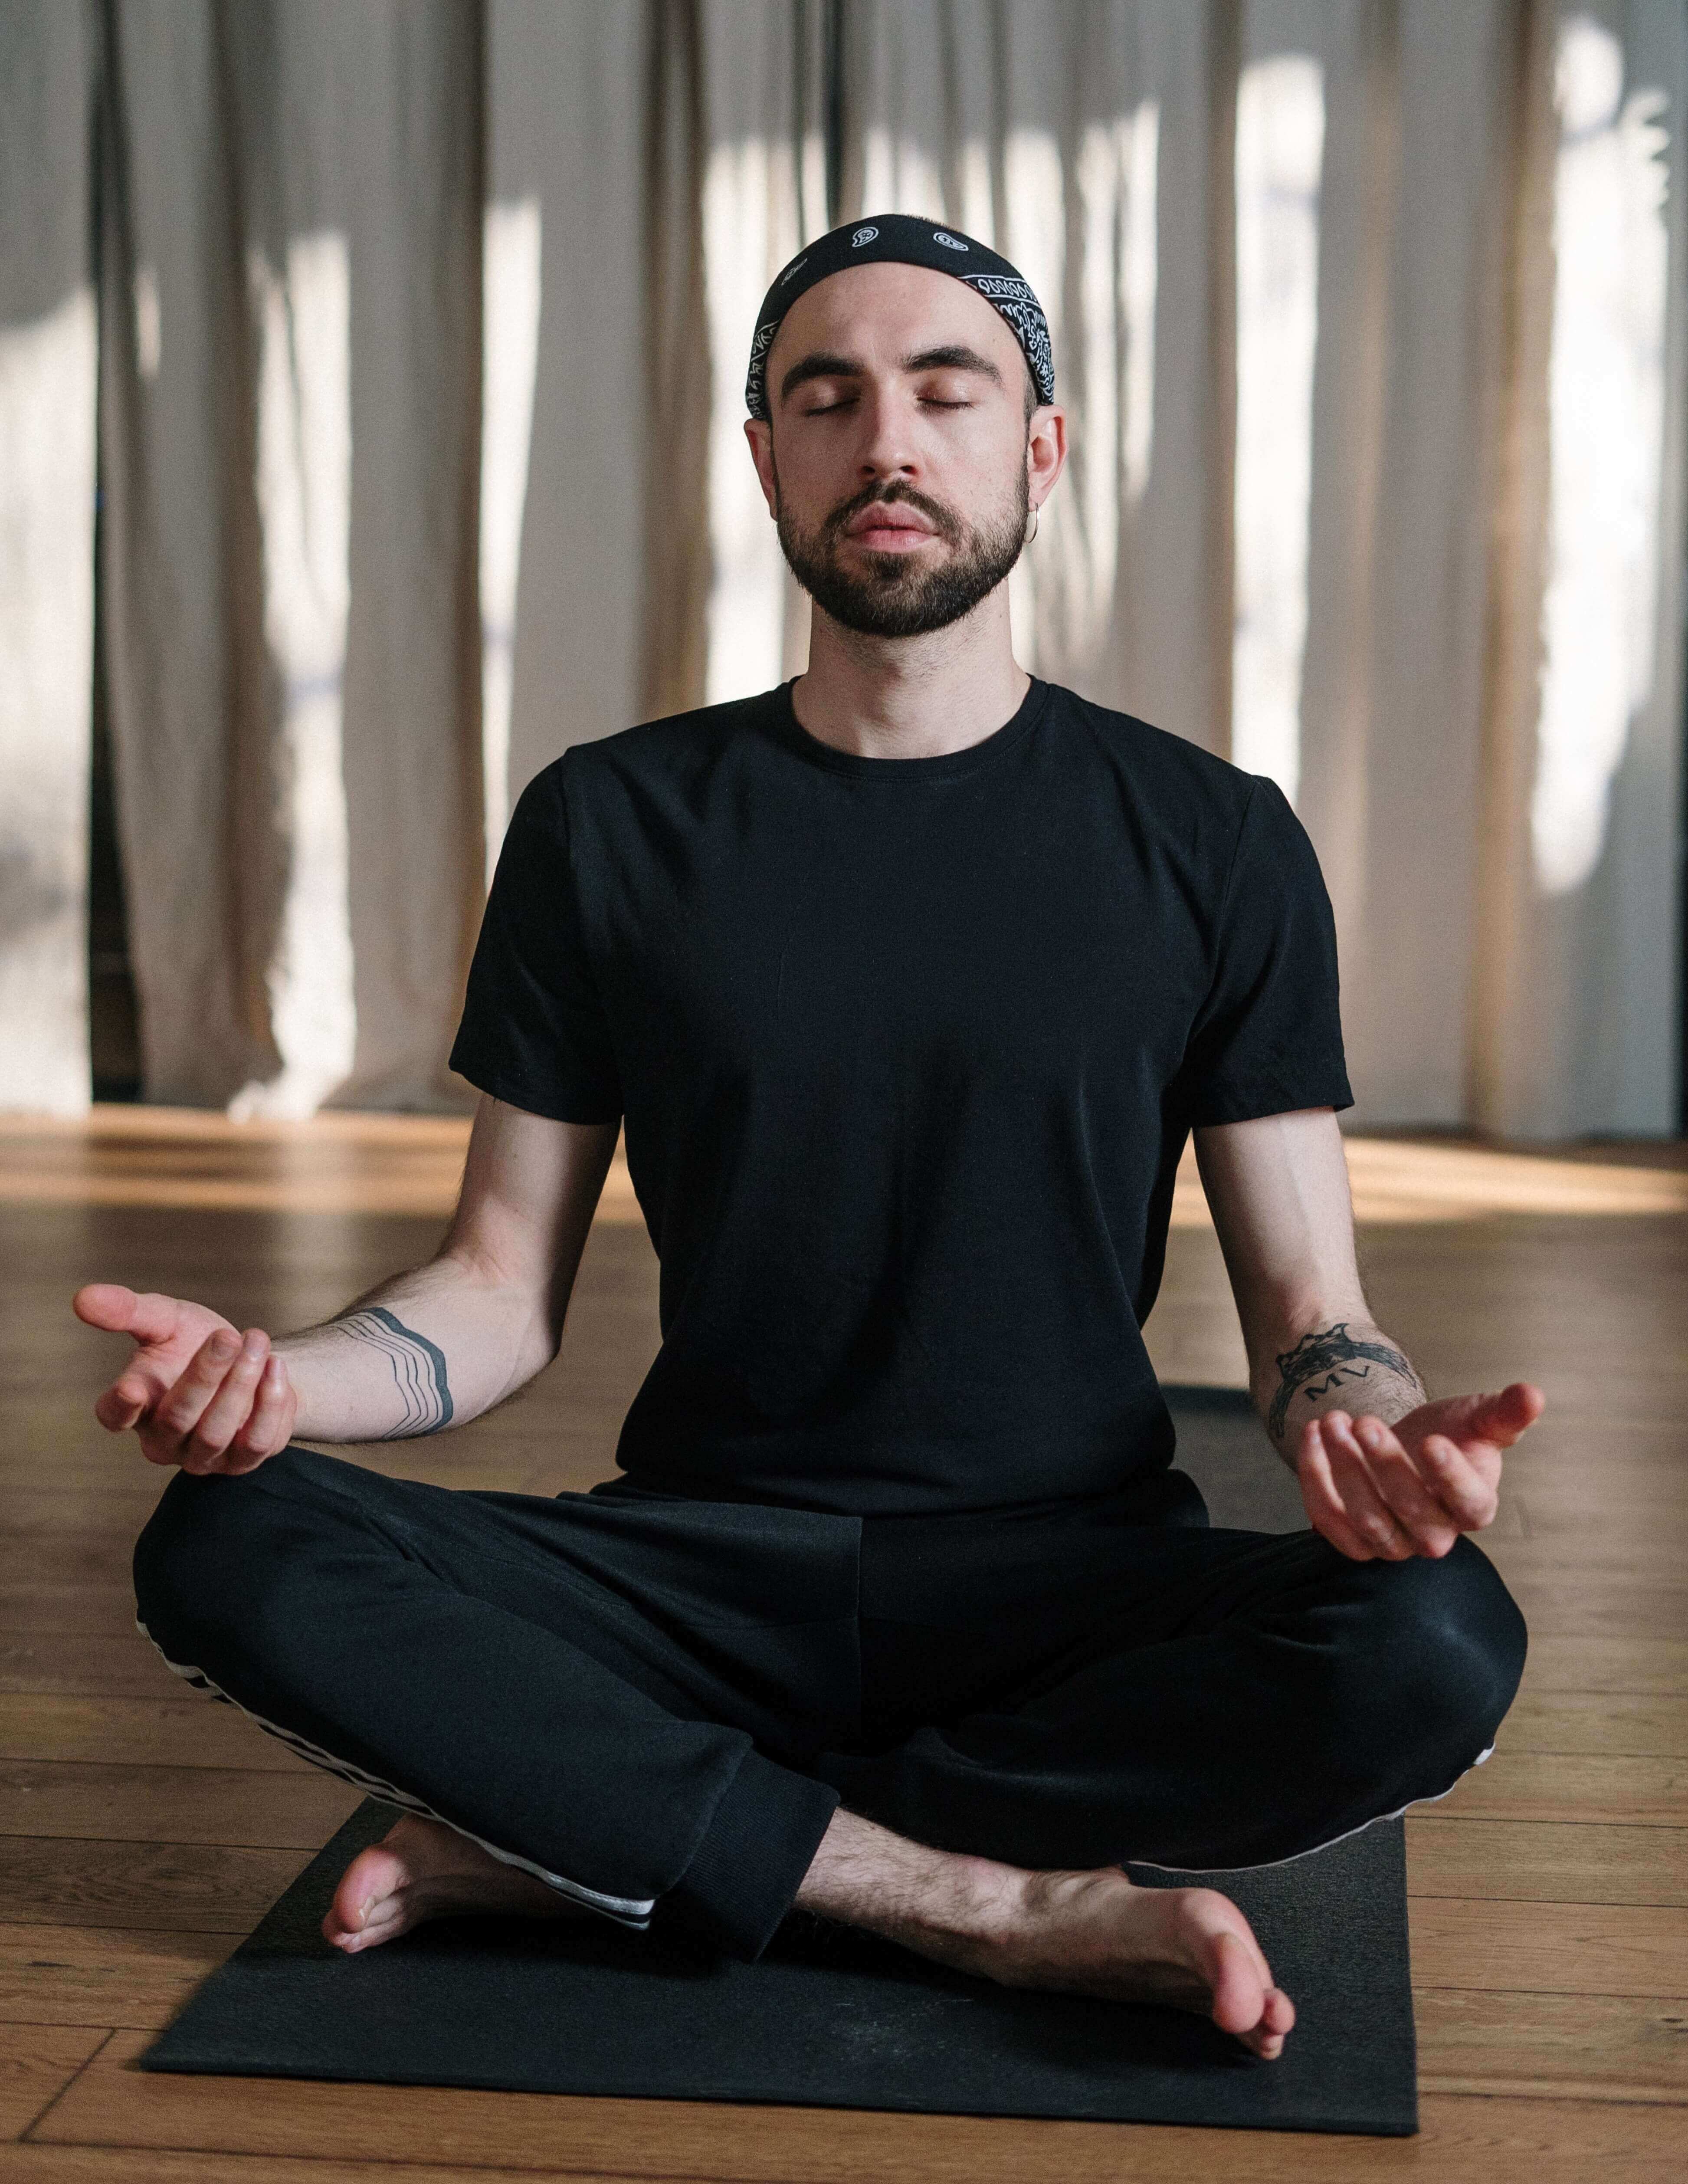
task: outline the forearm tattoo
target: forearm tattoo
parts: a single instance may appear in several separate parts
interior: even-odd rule
[[[383,1307],[366,1306],[337,1322],[338,1330],[354,1340],[372,1346],[387,1355],[403,1407],[399,1423],[378,1438],[392,1439],[421,1436],[437,1432],[450,1424],[454,1412],[443,1354],[430,1340],[406,1326]]]
[[[1297,1393],[1305,1393],[1311,1401],[1353,1383],[1365,1383],[1375,1377],[1397,1376],[1422,1397],[1422,1384],[1407,1357],[1388,1344],[1361,1340],[1349,1335],[1348,1323],[1339,1323],[1306,1334],[1290,1351],[1277,1356],[1281,1380],[1268,1412],[1267,1426],[1273,1440],[1282,1442],[1291,1403]]]

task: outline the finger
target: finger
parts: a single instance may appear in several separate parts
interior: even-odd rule
[[[249,1418],[269,1348],[267,1335],[252,1329],[241,1339],[239,1349],[185,1442],[184,1462],[192,1462],[195,1467],[216,1468],[229,1444]]]
[[[1427,1435],[1422,1451],[1425,1474],[1434,1485],[1439,1501],[1462,1532],[1481,1529],[1492,1522],[1498,1508],[1499,1457],[1496,1451],[1463,1450],[1446,1435]],[[1492,1469],[1482,1461],[1485,1452],[1492,1458]]]
[[[223,1468],[231,1475],[250,1470],[286,1445],[291,1424],[291,1386],[283,1360],[271,1353],[265,1363],[249,1418],[236,1435],[225,1456]]]
[[[147,1407],[146,1399],[130,1381],[124,1379],[106,1389],[96,1401],[93,1408],[97,1420],[109,1432],[125,1432],[136,1426]]]
[[[1356,1422],[1354,1430],[1371,1483],[1395,1518],[1412,1536],[1416,1551],[1432,1558],[1440,1558],[1450,1551],[1458,1535],[1458,1528],[1432,1490],[1422,1481],[1399,1438],[1380,1419],[1368,1416]]]
[[[1374,1558],[1376,1552],[1350,1524],[1332,1476],[1329,1457],[1321,1434],[1321,1419],[1311,1421],[1303,1435],[1298,1472],[1306,1509],[1312,1527],[1347,1557],[1362,1562]]]
[[[1325,1414],[1325,1445],[1330,1455],[1332,1480],[1349,1523],[1381,1557],[1394,1560],[1405,1559],[1415,1552],[1412,1536],[1395,1518],[1371,1479],[1352,1422],[1344,1414]]]
[[[240,1351],[240,1340],[231,1329],[219,1329],[200,1347],[158,1407],[153,1420],[155,1438],[169,1445],[174,1453],[178,1453],[187,1435],[192,1431]]]
[[[165,1340],[175,1331],[180,1306],[177,1300],[158,1293],[138,1295],[122,1284],[97,1283],[84,1285],[72,1299],[72,1308],[86,1323],[112,1332],[128,1333],[142,1344]]]

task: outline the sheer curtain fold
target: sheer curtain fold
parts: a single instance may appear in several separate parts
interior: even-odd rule
[[[1685,132],[1688,131],[1688,16],[1661,0],[1595,0],[1595,4],[1533,10],[1521,38],[1519,156],[1507,283],[1508,370],[1490,573],[1490,694],[1485,781],[1490,860],[1485,871],[1473,1022],[1470,1114],[1482,1127],[1533,1136],[1668,1133],[1680,1116],[1685,484],[1688,466],[1688,215],[1685,215]]]
[[[482,602],[487,648],[512,651],[506,810],[532,776],[570,744],[624,728],[639,716],[646,589],[642,475],[647,428],[663,429],[645,399],[646,289],[644,187],[655,40],[638,0],[489,0],[487,20],[487,457],[482,473]],[[515,522],[507,610],[484,580],[498,544],[491,517]],[[505,391],[492,384],[524,342],[531,344],[526,380]],[[495,395],[517,414],[499,421],[501,444],[492,445]]]
[[[96,323],[90,245],[89,145],[93,23],[78,0],[53,9],[0,9],[0,1108],[24,1105],[75,1114],[89,1102],[86,929],[94,515]]]
[[[103,574],[118,769],[148,1097],[232,1105],[237,1113],[306,1114],[325,1100],[413,1107],[461,1102],[443,1066],[481,899],[480,641],[476,560],[480,435],[481,20],[476,8],[267,0],[238,8],[145,6],[109,7],[105,417],[109,549]],[[131,291],[150,299],[145,320],[124,305]]]

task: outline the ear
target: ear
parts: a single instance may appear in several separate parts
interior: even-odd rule
[[[773,455],[771,426],[766,420],[748,417],[744,425],[744,432],[771,517],[777,518],[777,482]]]
[[[1042,405],[1034,411],[1028,426],[1026,457],[1030,499],[1033,507],[1040,507],[1052,492],[1064,466],[1067,451],[1066,415],[1061,406]]]

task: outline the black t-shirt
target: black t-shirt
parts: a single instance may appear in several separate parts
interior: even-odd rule
[[[618,1461],[636,1482],[671,1491],[866,1514],[994,1509],[1101,1493],[1165,1472],[1173,1435],[1139,1332],[1160,1283],[1175,1168],[1189,1128],[1348,1101],[1331,912],[1311,844],[1279,789],[1173,736],[1037,681],[1011,721],[970,749],[928,759],[873,760],[833,751],[797,724],[788,687],[574,747],[531,783],[511,819],[476,953],[453,1067],[489,1095],[536,1114],[584,1124],[624,1117],[628,1168],[660,1261],[661,1349],[624,1423]]]

